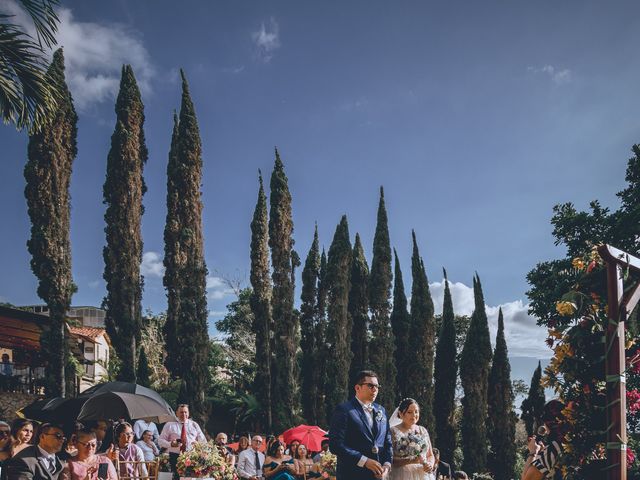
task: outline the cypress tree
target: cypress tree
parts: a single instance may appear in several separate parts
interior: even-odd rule
[[[391,308],[390,301],[392,277],[391,266],[391,251],[387,215],[385,204],[383,187],[380,187],[380,196],[373,247],[373,255],[369,280],[369,306],[371,313],[371,330],[372,338],[370,343],[369,354],[371,368],[379,375],[379,383],[384,387],[379,391],[378,401],[390,412],[394,410],[396,405],[396,382],[397,370],[394,362],[395,350],[395,342],[390,323],[390,314]]]
[[[200,187],[202,180],[202,168],[201,143],[198,124],[187,81],[182,70],[182,97],[176,144],[172,145],[175,161],[170,172],[175,190],[167,193],[176,195],[175,204],[176,212],[168,228],[174,229],[173,245],[167,246],[172,256],[170,260],[175,270],[178,302],[175,323],[177,339],[179,373],[184,382],[184,394],[188,400],[193,416],[201,420],[206,419],[207,414],[204,401],[204,393],[208,376],[209,341],[207,321],[208,316],[206,296],[206,284],[207,268],[205,263],[202,230],[202,207]]]
[[[417,400],[421,408],[421,415],[420,422],[426,426],[429,431],[435,431],[435,421],[433,413],[433,376],[435,345],[435,327],[434,308],[423,260],[420,256],[416,238],[415,231],[412,231],[413,250],[412,255],[412,286],[411,307],[410,350],[415,357],[413,361],[407,364],[407,395]]]
[[[141,304],[143,280],[140,271],[143,245],[141,231],[141,220],[144,209],[142,199],[146,189],[143,177],[143,169],[148,156],[144,133],[144,107],[131,65],[123,65],[120,89],[116,103],[116,125],[111,138],[111,147],[107,159],[107,171],[103,191],[103,203],[107,206],[105,217],[106,246],[102,249],[105,266],[103,276],[106,282],[107,294],[103,303],[106,309],[105,326],[122,365],[118,375],[119,381],[136,382],[136,367],[142,322]]]
[[[165,252],[163,262],[165,269],[163,283],[167,291],[167,311],[166,320],[163,326],[163,335],[167,354],[165,360],[165,366],[173,378],[180,377],[180,350],[178,328],[181,286],[180,278],[181,264],[180,257],[181,253],[180,238],[181,228],[180,204],[182,195],[179,183],[180,167],[177,156],[178,144],[179,118],[174,110],[172,139],[168,157],[167,174],[167,212],[164,232]]]
[[[489,468],[494,475],[496,480],[507,480],[514,478],[515,472],[516,451],[515,444],[515,428],[516,416],[513,410],[514,395],[512,389],[507,346],[505,338],[503,314],[500,308],[498,319],[498,328],[492,366],[489,374],[487,403],[488,407],[488,435],[491,445],[491,453],[489,459]]]
[[[275,163],[270,182],[269,244],[271,249],[273,290],[272,297],[272,312],[274,323],[272,378],[272,391],[273,423],[276,430],[281,431],[293,425],[297,408],[296,401],[298,383],[296,376],[297,367],[296,363],[298,319],[293,310],[294,286],[292,275],[293,243],[293,224],[291,208],[291,196],[288,186],[288,182],[280,156],[276,148],[275,153]]]
[[[329,250],[326,276],[327,294],[327,313],[328,321],[326,337],[326,342],[330,349],[331,354],[327,357],[327,372],[331,372],[326,379],[326,403],[327,415],[330,416],[337,405],[343,401],[348,396],[349,388],[349,375],[351,359],[351,320],[348,312],[352,255],[347,218],[344,214],[337,227]]]
[[[148,363],[148,359],[146,354],[144,348],[140,348],[140,353],[137,365],[136,379],[136,383],[143,386],[150,388],[151,386],[151,382],[150,377],[151,373],[150,368]]]
[[[545,392],[541,382],[542,370],[540,360],[532,376],[532,377],[527,397],[523,401],[521,405],[521,418],[525,423],[527,434],[529,436],[534,434],[534,425],[538,422],[542,415],[545,402]]]
[[[325,401],[326,395],[327,361],[329,354],[326,341],[327,323],[326,311],[327,297],[327,284],[326,280],[327,264],[327,258],[324,247],[320,259],[316,311],[316,338],[317,350],[315,367],[314,372],[314,381],[316,385],[317,394],[315,398],[315,405],[314,409],[317,416],[317,425],[322,426],[328,426]]]
[[[460,359],[460,374],[464,395],[462,402],[463,412],[461,424],[462,442],[464,457],[463,469],[469,473],[485,471],[487,463],[487,430],[486,426],[488,378],[492,353],[488,323],[480,280],[476,273],[473,283],[475,307]]]
[[[369,322],[368,309],[368,292],[369,270],[359,234],[356,234],[352,255],[351,278],[350,282],[351,286],[349,293],[349,313],[351,320],[352,327],[351,338],[351,349],[352,355],[350,373],[350,378],[357,372],[366,368],[369,362],[368,357],[368,326]]]
[[[318,280],[320,272],[320,259],[318,233],[316,224],[313,239],[302,274],[302,285],[300,315],[302,361],[301,376],[302,390],[304,394],[302,398],[303,415],[308,424],[317,425],[316,400],[318,393],[314,377],[316,367],[316,359],[318,355],[318,347],[316,333],[318,290]]]
[[[262,176],[259,171],[259,188],[258,197],[251,225],[251,265],[250,278],[252,289],[250,303],[254,318],[253,329],[256,335],[255,345],[256,349],[255,361],[256,365],[256,374],[254,382],[254,390],[262,412],[262,418],[268,432],[272,432],[271,363],[271,355],[270,340],[272,319],[271,314],[271,284],[269,264],[268,235],[268,222],[267,205]]]
[[[445,284],[442,319],[436,350],[434,373],[434,396],[433,411],[436,423],[435,434],[433,440],[440,450],[442,458],[452,460],[454,451],[456,447],[456,426],[454,418],[455,406],[455,395],[457,375],[457,359],[456,338],[455,317],[450,289],[446,272],[443,268]]]
[[[46,75],[50,84],[55,86],[61,97],[47,127],[29,136],[28,159],[24,171],[26,182],[25,193],[31,225],[31,236],[27,243],[28,250],[32,257],[30,262],[31,268],[38,280],[37,294],[48,305],[50,330],[42,338],[43,349],[47,359],[46,380],[48,396],[65,396],[66,390],[65,366],[69,355],[66,341],[65,318],[71,302],[71,297],[76,290],[71,270],[70,223],[70,207],[69,188],[73,161],[77,154],[77,115],[66,83],[63,50],[57,49]]]
[[[395,266],[394,273],[393,308],[390,319],[395,341],[395,364],[397,369],[400,374],[397,380],[398,395],[402,398],[408,398],[410,389],[408,383],[409,377],[401,372],[408,372],[411,367],[412,362],[415,362],[415,352],[412,352],[410,344],[411,318],[407,309],[407,301],[400,264],[397,254],[394,248]]]

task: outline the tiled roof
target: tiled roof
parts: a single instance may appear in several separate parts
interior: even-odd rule
[[[97,340],[100,336],[104,336],[108,341],[110,340],[105,330],[105,329],[100,328],[83,326],[81,327],[69,326],[69,330],[72,335],[82,337],[91,341]]]

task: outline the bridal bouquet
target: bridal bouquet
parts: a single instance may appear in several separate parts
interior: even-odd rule
[[[330,478],[336,476],[337,456],[327,451],[321,455],[320,466],[321,473],[323,478]]]
[[[427,445],[426,439],[421,435],[414,433],[410,433],[407,435],[399,438],[395,447],[395,452],[398,457],[407,458],[413,458],[417,457],[426,451]]]
[[[227,465],[224,457],[219,452],[214,443],[194,443],[191,449],[180,454],[177,461],[177,471],[181,477],[196,478],[207,478],[217,480],[237,480],[238,477],[235,471]]]

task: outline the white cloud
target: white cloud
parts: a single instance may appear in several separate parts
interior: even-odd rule
[[[572,80],[572,75],[571,70],[567,69],[559,69],[556,67],[547,64],[539,68],[530,66],[526,69],[529,71],[538,74],[545,74],[557,85],[569,84]]]
[[[221,278],[216,276],[207,276],[206,283],[206,288],[208,292],[208,298],[212,300],[220,300],[228,296],[231,296],[235,294],[234,290]]]
[[[142,262],[140,266],[140,272],[143,276],[148,277],[153,277],[162,278],[164,274],[165,269],[163,263],[163,258],[158,252],[148,251],[143,253]]]
[[[92,289],[96,289],[100,287],[102,285],[104,285],[104,281],[101,279],[95,279],[97,280],[90,281],[88,282],[88,286]]]
[[[273,58],[274,53],[281,45],[279,38],[279,25],[272,16],[267,23],[262,22],[260,29],[252,33],[252,38],[257,49],[257,57],[266,64]]]
[[[502,308],[505,326],[505,335],[510,356],[541,358],[551,358],[551,350],[546,346],[545,342],[547,335],[546,331],[543,327],[537,326],[535,318],[528,314],[528,305],[519,300],[510,302],[495,306],[486,305],[486,311],[488,319],[492,343],[494,343],[497,330],[498,312]],[[449,282],[455,314],[460,315],[471,315],[474,308],[474,301],[473,288],[459,282]],[[430,283],[430,287],[436,314],[441,314],[444,296],[444,279],[443,281]]]

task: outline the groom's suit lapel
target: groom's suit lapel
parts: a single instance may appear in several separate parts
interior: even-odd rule
[[[373,441],[375,441],[375,438],[366,415],[362,406],[358,400],[353,396],[352,403],[357,411],[358,411],[361,421],[365,428],[365,430]],[[373,420],[375,423],[375,412]]]

